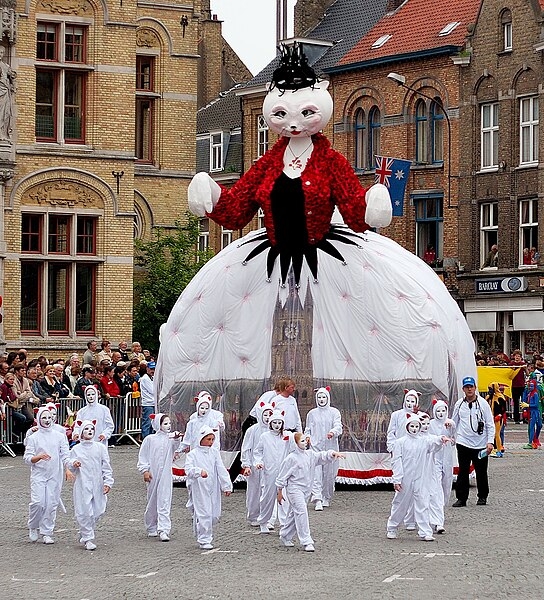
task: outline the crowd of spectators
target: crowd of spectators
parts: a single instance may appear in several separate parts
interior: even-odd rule
[[[99,342],[94,340],[87,343],[87,348],[82,357],[77,353],[73,353],[67,358],[47,358],[44,354],[31,359],[25,349],[7,353],[0,359],[0,420],[6,419],[6,406],[9,406],[13,421],[13,433],[22,437],[34,422],[34,408],[51,401],[55,401],[61,398],[83,398],[85,388],[90,385],[96,386],[102,398],[124,397],[127,393],[132,392],[134,398],[140,398],[140,378],[147,373],[147,364],[154,361],[154,357],[137,342],[131,343],[130,350],[126,341],[121,341],[115,350],[109,340]]]
[[[475,354],[476,364],[479,366],[511,366],[514,360],[514,355],[518,354],[522,356],[521,350],[514,350],[510,356],[502,351],[479,352]],[[524,361],[528,366],[535,365],[537,360],[542,360],[542,356],[538,351],[533,353],[530,353],[523,358]]]

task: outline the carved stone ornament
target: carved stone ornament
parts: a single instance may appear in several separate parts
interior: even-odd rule
[[[142,28],[137,30],[136,37],[136,42],[137,46],[142,47],[147,47],[151,48],[159,45],[159,40],[156,33],[152,30],[148,28]]]
[[[92,14],[92,8],[87,0],[40,0],[40,4],[43,8],[48,10],[53,13],[72,15],[83,15]]]
[[[75,182],[61,181],[53,181],[33,187],[26,191],[23,197],[23,203],[28,204],[36,204],[40,205],[49,204],[53,206],[65,206],[69,207],[80,206],[85,207],[102,205],[102,201],[99,194],[90,189]]]
[[[15,10],[13,8],[5,7],[1,7],[1,14],[2,28],[0,38],[6,36],[10,44],[14,43],[16,39],[17,18]]]

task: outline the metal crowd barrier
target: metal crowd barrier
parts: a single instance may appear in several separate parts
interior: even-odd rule
[[[14,458],[16,455],[10,446],[13,442],[13,425],[12,420],[11,411],[10,407],[4,404],[1,410],[4,416],[4,420],[0,421],[0,448],[5,452]]]

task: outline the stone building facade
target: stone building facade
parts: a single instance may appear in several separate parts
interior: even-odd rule
[[[126,0],[121,3],[105,0],[18,0],[13,12],[17,17],[13,40],[5,30],[2,43],[5,50],[2,67],[16,73],[13,108],[17,120],[8,140],[0,140],[0,173],[2,177],[3,230],[0,234],[0,261],[3,285],[3,329],[0,336],[8,349],[27,348],[33,355],[44,353],[56,355],[84,348],[89,339],[106,338],[115,343],[132,337],[133,275],[134,237],[151,237],[154,227],[171,227],[186,212],[186,189],[195,169],[196,108],[218,94],[224,85],[230,85],[243,66],[221,38],[221,23],[211,14],[209,0],[157,3],[142,0]]]

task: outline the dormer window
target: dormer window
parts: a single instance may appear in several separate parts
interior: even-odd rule
[[[438,36],[442,37],[448,35],[457,28],[460,24],[460,22],[449,22],[438,34]]]
[[[372,44],[371,48],[373,49],[377,49],[382,47],[392,36],[393,35],[387,34],[380,37]]]

